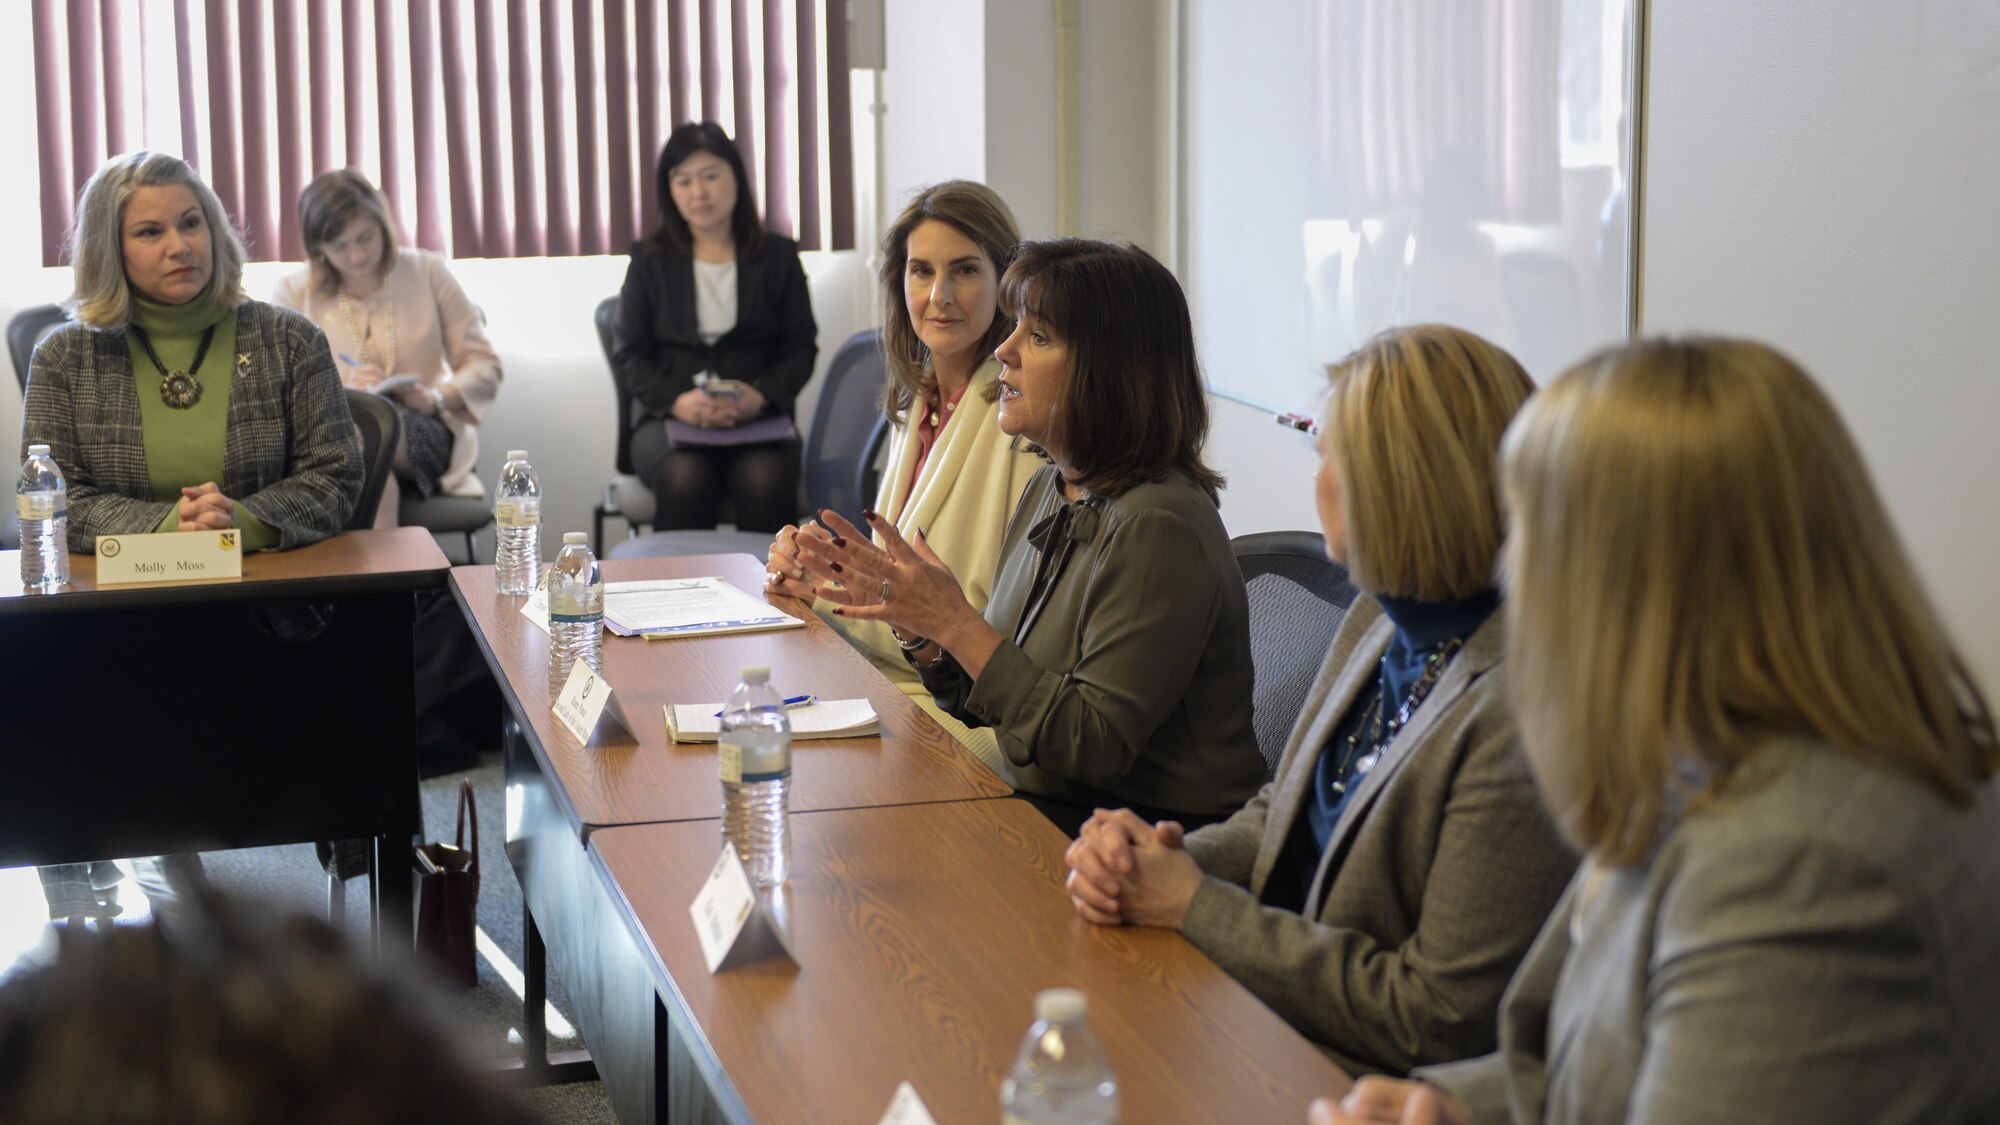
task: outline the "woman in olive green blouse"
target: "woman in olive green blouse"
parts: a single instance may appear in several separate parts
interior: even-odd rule
[[[163,154],[139,152],[111,158],[87,183],[80,199],[72,255],[75,291],[67,306],[74,321],[55,330],[34,352],[24,407],[22,442],[48,444],[66,482],[70,549],[90,553],[99,535],[236,528],[245,551],[302,546],[345,528],[358,498],[363,472],[357,435],[323,334],[302,316],[246,299],[240,282],[244,254],[215,195],[182,160]],[[171,905],[203,876],[197,855],[135,859],[139,883],[157,907]],[[52,918],[98,914],[88,864],[41,869]]]
[[[1021,787],[1058,824],[1072,831],[1095,805],[1136,806],[1184,823],[1204,824],[1233,812],[1260,788],[1266,772],[1251,726],[1252,669],[1244,585],[1216,506],[1221,480],[1201,459],[1208,413],[1184,294],[1166,268],[1137,248],[1073,239],[1025,243],[1002,280],[1003,306],[1017,323],[995,354],[1003,365],[997,425],[1051,462],[1031,479],[1009,523],[984,615],[967,602],[957,581],[918,534],[909,542],[874,512],[868,518],[886,551],[830,511],[821,516],[838,538],[807,542],[828,585],[821,589],[843,615],[889,622],[939,706],[970,724],[993,727]]]
[[[112,158],[88,181],[80,201],[73,243],[74,294],[67,305],[74,321],[54,331],[35,351],[24,408],[22,443],[47,442],[67,482],[70,548],[90,552],[98,535],[238,528],[246,550],[300,547],[344,528],[360,493],[362,470],[358,440],[324,335],[304,317],[245,298],[241,283],[243,252],[214,193],[184,162],[170,155],[140,152]]]

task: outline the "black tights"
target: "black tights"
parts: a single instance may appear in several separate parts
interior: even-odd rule
[[[802,447],[797,439],[740,447],[672,447],[661,424],[655,421],[641,426],[632,436],[631,451],[633,462],[655,496],[658,507],[654,524],[657,530],[708,529],[717,526],[718,504],[725,495],[734,502],[736,528],[746,531],[774,532],[798,518]]]

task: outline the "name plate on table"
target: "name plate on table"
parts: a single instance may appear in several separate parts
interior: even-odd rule
[[[98,536],[96,543],[96,582],[100,585],[145,582],[154,583],[189,582],[242,577],[241,535],[237,529]]]
[[[712,975],[726,965],[743,964],[780,954],[796,963],[797,959],[782,928],[771,912],[767,900],[756,893],[734,848],[725,842],[714,868],[690,908],[701,950]]]
[[[584,661],[580,659],[574,663],[561,691],[552,705],[554,714],[581,744],[588,744],[603,716],[608,712],[615,723],[627,731],[631,729],[608,684]]]
[[[935,1120],[910,1082],[906,1080],[899,1085],[888,1108],[878,1125],[936,1125]]]

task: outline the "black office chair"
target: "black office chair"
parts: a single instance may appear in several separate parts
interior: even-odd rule
[[[402,526],[419,526],[438,535],[463,535],[467,546],[465,564],[477,563],[477,533],[494,521],[492,501],[485,497],[470,497],[435,493],[427,498],[406,493],[400,500],[398,523]]]
[[[7,330],[8,347],[20,387],[24,396],[29,377],[30,363],[33,351],[43,336],[67,319],[67,314],[57,305],[42,305],[24,308],[10,320]],[[10,506],[4,515],[0,515],[0,550],[13,550],[19,548],[19,533],[15,515]]]
[[[1254,681],[1253,694],[1255,735],[1271,775],[1275,770],[1311,685],[1326,656],[1332,637],[1357,593],[1343,565],[1326,558],[1324,537],[1314,532],[1288,531],[1243,535],[1232,540],[1232,548],[1244,578],[1249,606]]]
[[[32,354],[41,339],[56,327],[67,321],[68,315],[59,305],[50,304],[23,308],[12,317],[6,329],[7,345],[19,385],[24,393],[29,379]]]
[[[859,525],[861,511],[874,501],[878,479],[875,462],[888,437],[888,426],[878,405],[886,368],[878,332],[871,329],[853,335],[836,351],[822,379],[820,395],[802,450],[805,515],[830,507]],[[673,557],[746,552],[762,558],[773,538],[767,532],[681,530],[648,533],[610,547],[607,558]],[[628,437],[623,428],[630,420],[629,397],[620,383],[620,471],[630,472]],[[606,305],[599,306],[599,325],[609,347]],[[623,495],[623,477],[617,484]]]
[[[393,405],[385,397],[366,391],[348,389],[345,393],[350,410],[361,436],[364,470],[362,490],[346,530],[365,530],[373,527],[384,487],[391,477],[395,452],[401,441],[401,420]]]

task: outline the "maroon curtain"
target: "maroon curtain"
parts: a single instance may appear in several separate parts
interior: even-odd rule
[[[406,238],[465,258],[619,253],[658,222],[654,167],[662,142],[676,124],[700,117],[732,123],[751,188],[770,228],[797,235],[806,249],[853,249],[854,219],[844,5],[837,0],[327,0],[175,0],[171,25],[136,19],[121,0],[32,0],[43,264],[59,264],[81,186],[111,153],[173,144],[170,124],[159,137],[144,136],[146,122],[177,122],[181,154],[204,175],[244,234],[253,260],[296,260],[303,255],[295,200],[314,174],[343,166],[360,169],[384,189]],[[143,57],[174,60],[176,105],[142,105],[151,92],[128,77],[127,64]]]

